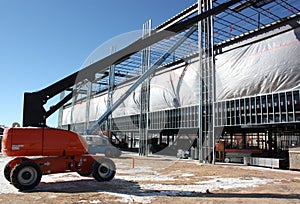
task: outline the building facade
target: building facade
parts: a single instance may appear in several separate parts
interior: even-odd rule
[[[226,15],[237,16],[235,12],[227,10],[220,14],[206,18],[198,23],[197,32],[183,45],[184,49],[181,53],[177,50],[172,54],[171,59],[156,69],[147,79],[147,83],[142,84],[137,88],[119,105],[99,128],[103,131],[108,129],[114,133],[116,137],[128,143],[130,149],[139,149],[144,156],[150,152],[176,156],[179,150],[195,151],[193,157],[203,162],[213,162],[218,156],[215,152],[215,144],[224,140],[225,153],[229,155],[235,153],[254,155],[275,158],[286,158],[287,150],[291,147],[300,146],[300,42],[300,19],[299,14],[287,14],[278,21],[258,21],[258,26],[254,29],[242,30],[234,35],[234,30],[240,22],[236,21],[234,26],[227,22],[226,33],[230,36],[223,40],[225,29],[221,30],[225,20],[221,17]],[[92,87],[85,89],[86,95],[76,98],[61,110],[59,119],[61,128],[68,128],[83,134],[106,111],[109,106],[124,95],[137,80],[142,71],[135,76],[127,78],[121,82],[111,82],[107,81],[107,88],[101,90],[93,91]],[[217,2],[199,1],[203,3],[193,5],[164,24],[176,23],[180,19],[208,11],[218,6]],[[145,55],[145,50],[141,53],[140,64],[136,66],[142,69],[144,61],[149,59],[148,67],[152,65],[152,60],[160,47],[154,44]],[[107,77],[120,76],[117,70],[123,64],[117,64],[115,70],[111,68]],[[267,10],[263,6],[257,8],[261,15]],[[276,5],[269,4],[272,11]],[[253,4],[251,9],[256,11]]]

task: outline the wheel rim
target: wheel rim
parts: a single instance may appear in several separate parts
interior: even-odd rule
[[[31,185],[37,180],[38,176],[38,174],[35,168],[31,167],[26,167],[24,168],[19,172],[18,177],[18,181],[21,183],[19,184],[26,185]]]
[[[108,178],[110,176],[111,172],[110,168],[111,169],[109,165],[105,163],[103,163],[99,166],[98,171],[99,175],[103,178]]]

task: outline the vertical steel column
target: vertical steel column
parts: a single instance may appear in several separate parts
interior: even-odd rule
[[[203,139],[204,141],[203,128],[203,77],[202,73],[203,67],[203,59],[202,54],[203,56],[202,49],[202,21],[199,21],[198,24],[198,39],[199,59],[199,98],[198,117],[198,133],[199,137],[198,141],[199,153],[199,162],[204,162]],[[201,14],[202,12],[202,0],[198,0],[198,14]]]
[[[210,75],[209,77],[211,86],[209,92],[210,92],[209,103],[210,108],[211,112],[210,117],[211,117],[210,122],[210,131],[209,129],[210,135],[210,139],[209,143],[210,151],[208,152],[212,152],[212,158],[209,159],[211,160],[213,164],[215,161],[215,146],[216,142],[215,141],[217,136],[219,139],[219,135],[215,135],[215,84],[215,67],[214,46],[214,27],[213,16],[211,15],[208,20],[209,32],[208,34],[210,39],[209,46],[210,53],[209,58],[210,56],[209,60],[210,66],[209,64]],[[213,4],[212,1],[214,0],[208,0],[207,4],[209,4],[208,10],[213,8]],[[225,122],[227,117],[226,110],[225,111]],[[226,107],[226,102],[225,105]]]
[[[115,65],[111,65],[109,69],[109,78],[108,85],[107,102],[107,108],[110,108],[113,102],[113,96],[115,85]],[[106,120],[105,128],[106,128],[108,135],[106,136],[111,137],[112,121],[112,115],[110,115],[109,117],[108,115],[108,120]],[[116,48],[112,46],[110,51],[111,53],[109,54],[113,54],[116,50]]]
[[[205,35],[206,43],[205,41],[206,58],[205,63],[206,61],[206,71],[205,69],[206,75],[207,93],[206,104],[205,106],[207,111],[206,112],[207,128],[206,132],[207,136],[207,162],[209,162],[212,160],[211,155],[212,150],[211,149],[211,141],[213,136],[211,133],[211,127],[212,123],[211,118],[212,111],[211,110],[211,76],[210,59],[211,55],[210,44],[210,18],[207,18],[205,23],[206,28],[205,31],[206,31]],[[205,3],[206,10],[208,10],[210,9],[210,5],[209,1],[211,0],[206,0]]]
[[[291,101],[292,105],[292,109],[293,117],[292,115],[293,119],[292,119],[294,123],[296,121],[295,108],[295,104],[294,91],[291,92],[292,98],[292,103]]]
[[[209,16],[208,18],[204,19],[198,24],[199,28],[199,60],[200,64],[199,79],[199,85],[200,89],[199,98],[199,151],[199,158],[200,162],[214,162],[214,149],[215,137],[214,133],[215,119],[215,110],[214,106],[215,98],[215,80],[214,57],[214,52],[213,47],[214,43],[213,34],[213,16]],[[198,0],[198,13],[204,12],[212,9],[212,0]]]
[[[140,109],[139,126],[140,140],[139,155],[144,156],[148,156],[149,151],[148,144],[148,132],[149,126],[148,128],[149,108],[150,86],[150,75],[142,84],[141,88],[140,103]],[[150,59],[151,47],[146,47],[142,52],[142,59],[141,64],[142,74],[146,72],[150,66]],[[144,38],[150,36],[151,30],[151,20],[149,20],[143,25],[142,36]]]
[[[58,128],[62,128],[63,113],[63,107],[62,105],[59,109],[58,118]],[[60,100],[62,100],[65,96],[65,91],[64,91],[60,93]]]
[[[72,97],[71,107],[70,122],[70,130],[75,131],[76,127],[75,129],[75,123],[73,119],[74,109],[74,107],[76,103],[77,97],[78,96],[76,93],[76,95]],[[77,85],[74,85],[73,89],[75,90],[77,89]]]
[[[87,87],[87,91],[86,95],[87,93],[86,100],[86,110],[85,115],[84,130],[85,130],[89,128],[89,119],[90,107],[90,103],[92,91],[92,82],[88,81],[86,85]]]

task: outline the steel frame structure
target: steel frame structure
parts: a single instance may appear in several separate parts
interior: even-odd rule
[[[122,50],[114,52],[108,57],[89,66],[83,70],[85,76],[88,70],[97,73],[88,80],[81,80],[72,87],[71,95],[75,96],[71,104],[73,107],[77,102],[87,101],[101,93],[105,92],[112,93],[111,87],[115,87],[136,79],[145,72],[141,68],[149,67],[180,38],[185,34],[191,25],[198,23],[198,28],[188,37],[199,44],[188,45],[184,43],[176,49],[174,53],[165,59],[161,69],[167,68],[183,61],[183,59],[197,57],[201,63],[199,68],[200,78],[199,88],[201,92],[198,106],[183,107],[175,109],[152,112],[147,111],[147,95],[142,96],[144,104],[140,115],[126,116],[115,118],[110,118],[111,129],[114,130],[114,123],[118,123],[118,128],[126,131],[139,132],[145,142],[149,139],[148,132],[156,132],[166,129],[170,131],[180,129],[199,129],[199,138],[198,142],[200,162],[214,162],[214,155],[209,154],[213,152],[216,137],[215,128],[230,126],[236,126],[267,125],[298,122],[299,112],[298,98],[299,91],[266,94],[259,96],[251,96],[233,100],[215,101],[215,93],[214,58],[217,53],[224,52],[223,48],[250,37],[267,31],[288,21],[293,18],[299,18],[300,2],[296,0],[272,0],[261,6],[256,0],[239,0],[234,1],[220,0],[199,0],[198,2],[157,27],[150,33],[149,37],[143,38]],[[90,127],[93,122],[87,120],[87,124],[70,124],[75,129],[80,130]],[[146,155],[147,149],[141,149],[141,155]],[[70,94],[62,100],[69,101]],[[70,80],[74,80],[74,75],[69,75]],[[237,109],[238,105],[244,110]],[[151,44],[151,50],[147,50]],[[148,119],[152,122],[148,125]],[[89,114],[86,113],[86,120]],[[147,148],[147,143],[143,144]],[[146,83],[143,88],[147,87]]]

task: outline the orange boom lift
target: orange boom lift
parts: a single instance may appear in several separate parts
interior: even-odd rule
[[[2,153],[6,156],[17,157],[6,164],[4,171],[4,176],[10,183],[20,190],[28,190],[32,189],[39,184],[42,175],[67,172],[76,172],[82,176],[88,176],[92,174],[97,181],[108,181],[114,178],[115,172],[115,165],[113,161],[107,158],[88,154],[87,149],[88,149],[87,144],[81,136],[75,133],[70,131],[45,127],[40,127],[38,128],[32,127],[26,128],[9,128],[4,131],[2,142]]]

